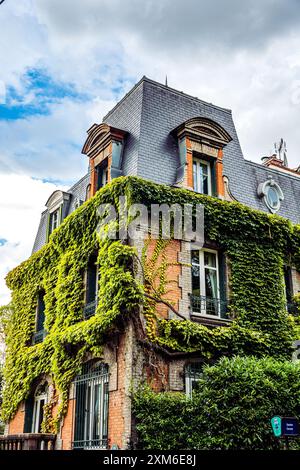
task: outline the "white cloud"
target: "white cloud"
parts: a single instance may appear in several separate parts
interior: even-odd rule
[[[13,85],[22,96],[25,104],[37,99],[34,92],[26,92],[25,72],[33,67],[45,69],[55,81],[71,84],[75,91],[86,94],[89,98],[84,103],[65,97],[50,106],[48,115],[37,115],[9,122],[0,121],[0,202],[9,201],[11,207],[1,206],[0,237],[10,241],[0,248],[1,264],[0,279],[13,266],[30,253],[42,206],[55,187],[30,178],[73,180],[83,175],[87,167],[86,157],[80,154],[80,149],[86,138],[86,131],[94,122],[98,122],[123,94],[144,74],[163,83],[167,73],[169,85],[210,102],[232,109],[245,157],[257,161],[271,150],[274,142],[282,137],[287,140],[289,161],[293,167],[299,164],[300,135],[297,126],[300,115],[300,64],[299,59],[300,31],[300,12],[298,0],[239,1],[167,0],[162,1],[144,0],[142,7],[140,0],[25,0],[21,2],[6,1],[0,7],[0,58],[1,68],[0,103],[4,100],[6,91]],[[0,290],[7,293],[1,282]]]
[[[7,273],[30,255],[38,226],[41,211],[50,194],[57,189],[56,185],[32,179],[28,176],[15,174],[11,173],[12,174],[0,175],[0,239],[8,240],[5,244],[0,244],[0,305],[4,305],[9,301],[10,295],[9,291],[6,286],[4,279]]]

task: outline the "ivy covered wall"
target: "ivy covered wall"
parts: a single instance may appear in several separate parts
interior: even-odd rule
[[[283,283],[283,265],[292,263],[300,268],[300,228],[281,218],[252,210],[238,203],[222,201],[208,196],[199,195],[187,190],[157,185],[135,177],[121,177],[104,187],[91,199],[64,220],[61,226],[53,232],[47,245],[10,273],[7,278],[7,284],[12,290],[13,315],[8,328],[7,356],[4,374],[6,383],[3,396],[3,415],[6,421],[11,419],[20,404],[29,394],[34,381],[42,374],[51,374],[59,396],[58,414],[44,423],[47,431],[56,429],[66,410],[70,383],[78,371],[84,354],[88,352],[100,357],[105,342],[120,320],[124,321],[131,316],[136,317],[142,305],[147,322],[147,341],[170,351],[195,352],[204,357],[218,357],[222,355],[247,354],[260,356],[269,355],[284,359],[290,357],[294,328],[286,313]],[[118,241],[97,241],[96,230],[98,221],[97,210],[99,204],[109,202],[118,207],[119,195],[126,195],[129,203],[142,203],[147,205],[161,203],[202,203],[205,207],[205,237],[216,243],[228,255],[231,275],[230,284],[232,309],[235,319],[230,327],[220,327],[211,329],[187,320],[168,320],[157,317],[155,302],[146,295],[148,287],[140,285],[135,275],[136,249]],[[84,273],[91,255],[98,246],[99,283],[98,304],[95,316],[83,320],[84,294]],[[42,288],[45,292],[45,326],[48,333],[43,343],[32,345],[35,323],[37,295]]]

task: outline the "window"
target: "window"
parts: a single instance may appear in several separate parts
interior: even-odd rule
[[[261,197],[271,213],[275,213],[279,211],[281,205],[281,201],[285,199],[282,191],[279,185],[274,181],[272,177],[269,177],[268,180],[263,183],[259,184],[257,192],[259,197]]]
[[[59,226],[60,220],[60,208],[49,214],[49,235]]]
[[[88,363],[83,365],[82,374],[77,377],[74,384],[75,388],[75,423],[73,449],[103,449],[107,448],[108,430],[108,397],[109,393],[108,388],[109,377],[107,365],[101,364],[91,365]]]
[[[46,335],[46,332],[44,327],[45,319],[45,306],[44,297],[45,293],[46,292],[42,291],[38,293],[38,298],[36,314],[36,324],[35,333],[33,339],[33,343],[35,344],[39,343],[43,341]]]
[[[192,288],[191,303],[192,313],[196,315],[203,315],[213,317],[217,317],[228,318],[227,311],[227,305],[225,285],[225,260],[223,255],[218,256],[218,251],[208,249],[201,250],[192,250],[191,255],[191,260]]]
[[[41,426],[43,421],[44,415],[44,407],[46,404],[48,400],[48,387],[47,383],[46,383],[41,386],[37,388],[34,398],[33,414],[32,427],[31,432],[34,433],[40,433],[41,431]]]
[[[102,164],[96,166],[97,176],[97,185],[96,190],[98,190],[100,189],[108,183],[108,167],[106,162],[106,165]]]
[[[210,162],[196,158],[194,158],[193,163],[193,180],[194,190],[199,193],[210,195],[212,195],[212,186],[211,167]]]
[[[192,396],[192,392],[197,388],[197,384],[200,378],[202,377],[203,363],[190,363],[185,369],[185,389],[187,398]]]
[[[90,259],[88,265],[86,273],[86,294],[84,312],[84,317],[87,318],[95,314],[97,303],[98,278],[98,270],[96,262],[97,262],[97,256],[93,255]]]
[[[287,311],[291,314],[297,313],[297,308],[293,300],[294,295],[293,291],[292,270],[290,266],[284,266],[284,279],[285,291],[286,307]]]

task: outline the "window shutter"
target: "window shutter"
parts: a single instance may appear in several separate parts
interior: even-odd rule
[[[51,214],[49,212],[47,219],[46,237],[46,242],[48,242],[49,241],[50,231],[51,218]]]
[[[37,332],[42,331],[44,330],[45,314],[45,308],[44,297],[44,293],[40,293],[38,297],[38,302],[37,321],[36,330]]]
[[[284,266],[284,273],[285,287],[286,299],[287,303],[291,303],[293,298],[293,290],[292,275],[291,268],[288,266]]]
[[[25,401],[25,410],[24,429],[23,433],[31,433],[32,431],[33,412],[34,404],[34,400],[32,396]]]
[[[95,263],[96,261],[94,258],[90,263],[88,267],[87,274],[87,297],[86,299],[87,303],[95,301],[96,295],[97,273],[97,267]]]
[[[216,164],[216,160],[214,159],[211,163],[211,180],[212,196],[217,196],[216,181],[216,168],[215,170]]]

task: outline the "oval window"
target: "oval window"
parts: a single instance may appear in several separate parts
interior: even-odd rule
[[[267,189],[267,198],[269,206],[273,209],[277,209],[277,208],[279,205],[280,201],[278,192],[276,189],[276,188],[269,186]]]

